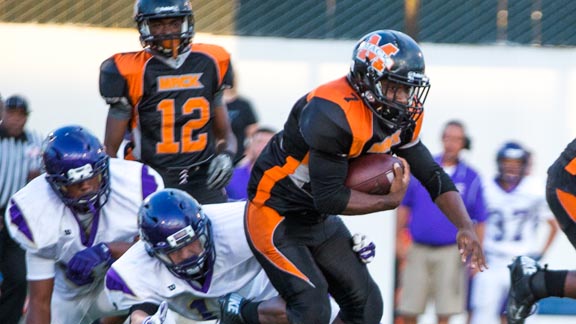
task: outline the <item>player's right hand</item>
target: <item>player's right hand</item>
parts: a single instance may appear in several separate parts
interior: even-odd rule
[[[371,240],[364,234],[357,233],[352,236],[352,248],[354,252],[356,252],[359,258],[363,263],[367,264],[373,261],[375,255],[375,251],[376,247],[372,240]]]
[[[470,227],[459,228],[456,239],[459,251],[461,255],[461,259],[464,264],[469,260],[470,262],[470,267],[478,271],[483,271],[488,268],[485,258],[481,243],[478,238],[474,229]]]
[[[209,166],[208,173],[207,185],[209,190],[216,189],[220,189],[227,185],[231,178],[233,173],[234,165],[232,160],[232,156],[228,152],[224,152],[219,154],[211,161]]]
[[[108,247],[105,243],[99,243],[99,244],[83,250],[76,253],[67,264],[66,277],[77,285],[80,286],[92,283],[95,279],[94,270],[102,267],[107,268],[111,265],[112,261],[111,253]],[[104,272],[100,270],[100,275]]]
[[[168,309],[168,305],[166,301],[162,301],[162,302],[159,306],[157,312],[151,316],[146,317],[143,321],[142,324],[164,324],[167,314]]]
[[[394,167],[394,178],[391,184],[389,195],[394,195],[398,196],[400,202],[403,199],[408,187],[410,180],[410,166],[404,158],[398,157],[402,162],[402,166],[395,164]]]

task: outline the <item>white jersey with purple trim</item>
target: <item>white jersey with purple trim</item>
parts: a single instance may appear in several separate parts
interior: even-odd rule
[[[212,223],[213,237],[216,257],[212,273],[208,275],[203,285],[181,279],[172,274],[164,264],[156,258],[149,255],[143,242],[138,242],[113,264],[106,277],[106,290],[111,300],[119,310],[128,309],[133,305],[149,302],[158,305],[164,300],[168,302],[170,309],[189,319],[198,320],[208,320],[215,319],[219,312],[218,297],[234,292],[257,301],[268,299],[278,294],[269,281],[264,271],[251,252],[245,237],[243,227],[243,216],[245,201],[221,204],[203,205],[203,210]]]
[[[150,194],[164,187],[163,181],[156,171],[138,162],[110,158],[110,193],[107,201],[93,221],[89,237],[82,229],[73,212],[64,204],[45,179],[45,174],[37,177],[13,196],[5,216],[5,221],[11,235],[26,251],[28,261],[40,262],[43,267],[28,267],[27,274],[28,280],[41,280],[55,278],[54,294],[63,299],[70,300],[84,296],[102,281],[104,274],[91,285],[77,286],[65,277],[66,265],[76,253],[101,242],[133,242],[138,234],[137,221],[137,212],[144,198]]]
[[[541,252],[541,247],[537,239],[537,226],[554,217],[547,205],[544,194],[545,184],[532,177],[527,176],[522,179],[518,186],[509,192],[502,189],[494,180],[487,183],[485,189],[485,196],[489,215],[486,222],[484,245],[488,258],[504,257],[508,263],[511,257],[518,255],[530,255]]]
[[[487,182],[484,190],[488,213],[484,238],[484,249],[488,263],[490,267],[489,271],[479,272],[473,278],[471,286],[471,296],[470,305],[472,309],[471,324],[498,323],[504,309],[510,285],[509,271],[507,266],[515,255],[531,255],[540,253],[544,244],[537,239],[537,228],[540,224],[553,217],[545,200],[545,184],[531,177],[524,177],[518,186],[508,192],[502,189],[494,180]]]

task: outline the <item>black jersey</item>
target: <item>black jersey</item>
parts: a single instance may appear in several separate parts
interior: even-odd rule
[[[208,161],[215,153],[215,136],[212,130],[215,97],[223,88],[232,86],[232,71],[229,54],[219,46],[203,44],[193,44],[183,63],[177,68],[171,67],[146,50],[136,52],[116,54],[102,63],[100,78],[100,93],[109,102],[125,97],[133,108],[131,123],[134,145],[133,155],[139,160],[159,170],[174,167],[184,167]]]
[[[275,135],[261,154],[253,167],[248,191],[250,200],[256,204],[264,204],[277,210],[281,215],[307,218],[313,221],[322,218],[325,214],[340,213],[345,207],[348,200],[336,198],[349,198],[350,190],[344,186],[347,170],[348,160],[369,153],[392,153],[397,147],[408,146],[418,140],[422,117],[405,129],[392,130],[383,124],[365,104],[344,77],[318,87],[296,102],[282,131]],[[318,195],[334,197],[334,208],[330,210],[318,210],[314,200]],[[316,159],[313,163],[309,164],[311,158]]]
[[[551,166],[548,171],[549,176],[556,176],[554,180],[557,186],[557,188],[569,193],[576,194],[576,139],[574,139],[564,150],[557,159]]]

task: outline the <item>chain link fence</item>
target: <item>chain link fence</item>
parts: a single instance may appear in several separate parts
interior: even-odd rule
[[[395,29],[405,31],[420,41],[438,43],[454,43],[477,44],[500,42],[523,44],[565,46],[576,46],[576,1],[570,0],[355,0],[192,0],[198,31],[215,34],[323,39],[357,39],[369,31],[380,29]],[[0,0],[0,22],[75,24],[104,27],[134,28],[133,15],[133,0]]]

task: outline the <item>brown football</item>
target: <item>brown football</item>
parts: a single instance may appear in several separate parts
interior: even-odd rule
[[[350,159],[347,177],[345,183],[348,188],[371,194],[388,194],[390,190],[392,180],[394,179],[393,167],[394,163],[398,163],[403,167],[401,160],[396,157],[389,154],[367,154],[351,160]]]

